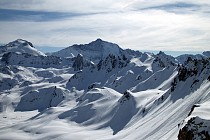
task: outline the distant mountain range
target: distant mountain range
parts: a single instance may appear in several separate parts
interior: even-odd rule
[[[210,139],[210,51],[206,51],[201,54],[194,55],[186,54],[175,57],[168,55],[161,51],[157,54],[146,52],[135,51],[130,49],[122,49],[116,44],[98,39],[87,44],[73,45],[56,52],[45,54],[37,50],[31,42],[22,39],[18,39],[0,47],[0,139],[137,139],[141,140],[162,139],[180,140],[197,139]]]

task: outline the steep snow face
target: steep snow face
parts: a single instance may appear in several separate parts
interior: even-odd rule
[[[109,88],[99,89],[95,88],[97,89],[93,89],[80,98],[78,106],[73,109],[69,111],[65,112],[58,116],[61,119],[68,119],[84,125],[94,125],[99,129],[110,127],[113,132],[113,135],[117,134],[118,132],[122,130],[137,112],[136,106],[136,102],[133,97],[129,92],[125,92],[124,95],[121,94]]]
[[[54,86],[52,87],[35,90],[32,90],[28,92],[24,95],[23,96],[20,101],[15,110],[16,111],[28,111],[37,110],[41,111],[47,108],[57,106],[65,97],[65,89],[64,89],[60,87]]]
[[[34,48],[33,44],[25,40],[19,39],[18,39],[14,41],[9,43],[4,46],[1,46],[0,49],[0,55],[1,57],[4,53],[13,52],[18,53],[22,54],[20,53],[25,53],[30,54],[36,56],[45,56],[45,54],[39,51],[35,48]]]
[[[206,120],[210,120],[210,98],[208,97],[209,98],[205,98],[202,102],[198,103],[193,106],[188,118],[187,117],[186,121],[193,117],[196,117],[197,116],[202,119]]]
[[[53,55],[61,57],[71,57],[69,58],[75,57],[79,54],[82,54],[84,58],[94,62],[96,64],[101,60],[105,59],[109,54],[111,54],[117,56],[122,56],[123,52],[123,50],[116,44],[115,44],[101,40],[102,39],[97,39],[97,40],[92,42],[88,44],[80,45],[74,45],[64,49],[57,52],[51,54]]]

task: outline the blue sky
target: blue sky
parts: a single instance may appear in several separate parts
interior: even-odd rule
[[[191,51],[200,52],[210,50],[210,0],[205,0],[201,1],[189,0],[182,1],[172,0],[167,1],[163,0],[148,1],[142,0],[76,0],[15,0],[11,1],[7,0],[0,0],[0,43],[7,43],[16,39],[19,38],[25,39],[32,42],[36,46],[66,47],[76,43],[79,44],[88,43],[98,38],[119,44],[123,48],[130,48],[135,50],[168,51]]]

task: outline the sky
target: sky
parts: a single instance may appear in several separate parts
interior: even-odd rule
[[[200,1],[196,0],[186,0],[184,1],[172,0],[93,0],[0,0],[0,43],[7,43],[20,38],[30,41],[36,46],[41,47],[45,46],[50,47],[67,47],[74,44],[86,44],[98,38],[118,44],[121,48],[128,48],[136,50],[160,51],[194,51],[201,52],[210,50],[210,0],[204,0]]]

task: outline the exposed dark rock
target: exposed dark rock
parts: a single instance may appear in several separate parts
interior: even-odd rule
[[[183,67],[182,66],[179,70],[178,77],[179,81],[185,81],[187,78],[187,68]]]
[[[177,84],[177,78],[174,78],[173,82],[171,84],[171,91],[172,93],[175,89]]]
[[[122,94],[124,95],[120,98],[119,102],[122,103],[128,100],[130,100],[130,99],[132,95],[128,92],[130,91],[126,91]]]
[[[9,60],[12,54],[10,51],[9,53],[5,53],[2,57],[1,61],[4,62],[6,63],[4,64],[9,64]]]
[[[118,68],[122,68],[128,65],[126,64],[130,62],[129,61],[125,56],[124,54],[122,57],[122,58],[118,56],[117,58],[115,55],[109,54],[106,58],[105,60],[98,61],[100,62],[97,64],[97,69],[98,71],[102,69],[106,69],[107,73],[111,72],[113,69]]]
[[[210,74],[207,79],[208,79],[209,82],[210,80]]]
[[[130,93],[128,91],[124,92],[124,94],[125,98],[129,99],[130,97]]]
[[[83,60],[83,56],[80,54],[78,54],[74,62],[72,68],[73,66],[75,72],[76,71],[83,69],[84,64]]]
[[[210,140],[209,128],[208,123],[209,125],[209,120],[204,120],[198,117],[194,117],[190,119],[185,126],[181,129],[180,130],[178,136],[178,140],[196,140],[194,139],[199,140]]]

